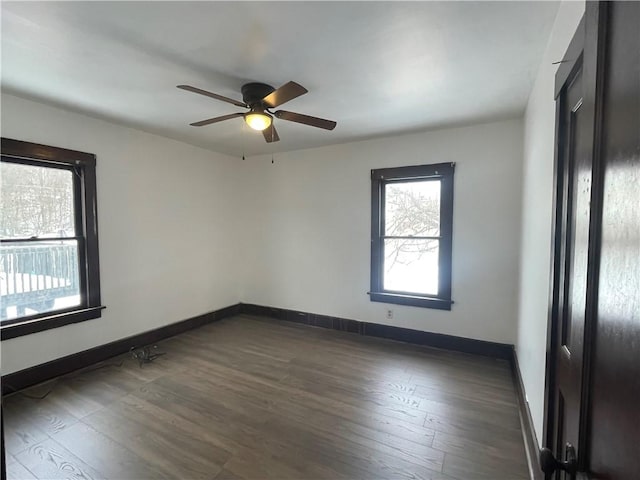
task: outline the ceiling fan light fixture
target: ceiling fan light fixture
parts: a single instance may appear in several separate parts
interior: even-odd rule
[[[272,121],[272,117],[264,112],[256,111],[252,111],[244,115],[246,116],[244,118],[247,124],[251,128],[258,131],[263,131],[271,125]]]

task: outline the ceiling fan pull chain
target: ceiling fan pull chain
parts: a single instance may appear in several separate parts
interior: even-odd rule
[[[242,159],[244,162],[245,158],[245,127],[243,124],[243,127],[241,129],[241,136],[242,154]]]

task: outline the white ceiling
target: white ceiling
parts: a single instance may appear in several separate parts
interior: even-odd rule
[[[508,117],[522,113],[545,47],[558,4],[549,2],[16,2],[2,1],[2,91],[43,101],[228,154],[245,155],[301,149],[411,131],[430,129]],[[187,125],[194,121],[243,110],[234,106],[175,88],[179,84],[188,84],[241,100],[240,87],[248,81],[260,81],[277,87],[293,79],[310,91],[280,108],[338,121],[333,132],[275,119],[281,142],[267,145],[259,132],[250,131],[239,118],[200,128]]]

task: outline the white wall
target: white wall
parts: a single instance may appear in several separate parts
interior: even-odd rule
[[[102,295],[106,308],[103,318],[2,342],[2,374],[8,373],[242,301],[504,343],[515,343],[517,334],[523,126],[520,119],[380,139],[276,155],[275,165],[265,156],[244,161],[5,94],[2,98],[2,136],[96,153],[98,160],[98,202]],[[456,162],[454,211],[453,296],[455,303],[451,312],[370,302],[368,298],[370,258],[370,169],[441,162]],[[387,308],[394,310],[394,320],[386,319]]]
[[[2,95],[2,136],[94,153],[97,157],[97,180],[101,291],[103,304],[107,306],[102,318],[1,342],[2,375],[131,335],[234,304],[240,302],[238,264],[242,261],[237,246],[238,218],[236,209],[238,160],[178,142],[11,96]]]
[[[584,1],[561,2],[550,39],[527,105],[524,122],[524,158],[520,282],[518,325],[516,348],[522,375],[538,439],[542,442],[544,402],[544,388],[550,265],[552,216],[555,106],[554,99],[554,82],[557,66],[551,63],[561,60],[583,14],[585,6]]]
[[[244,302],[285,308],[497,342],[515,343],[516,333],[521,199],[522,120],[508,121],[366,141],[276,155],[272,166],[270,156],[253,158],[243,162],[246,218],[244,232],[246,258],[242,297]],[[453,307],[451,312],[370,302],[367,293],[370,280],[370,207],[371,191],[370,170],[376,168],[434,163],[457,162],[454,183],[453,269]],[[394,310],[394,320],[385,319],[388,307]]]
[[[522,122],[517,120],[368,141],[278,155],[273,166],[266,157],[243,161],[10,95],[2,95],[2,136],[90,152],[97,154],[98,206],[102,300],[107,307],[102,318],[1,342],[3,375],[242,301],[506,343],[515,342],[516,327],[522,135]],[[373,303],[368,300],[370,253],[370,169],[403,165],[456,161],[454,220],[453,296],[456,303],[451,312]],[[386,308],[394,309],[395,319],[386,320]]]

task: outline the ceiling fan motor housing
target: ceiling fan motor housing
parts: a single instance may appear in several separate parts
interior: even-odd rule
[[[255,82],[251,83],[247,83],[241,87],[241,92],[243,96],[243,102],[252,107],[257,104],[262,104],[262,99],[274,91],[275,91],[275,88],[267,84]]]

